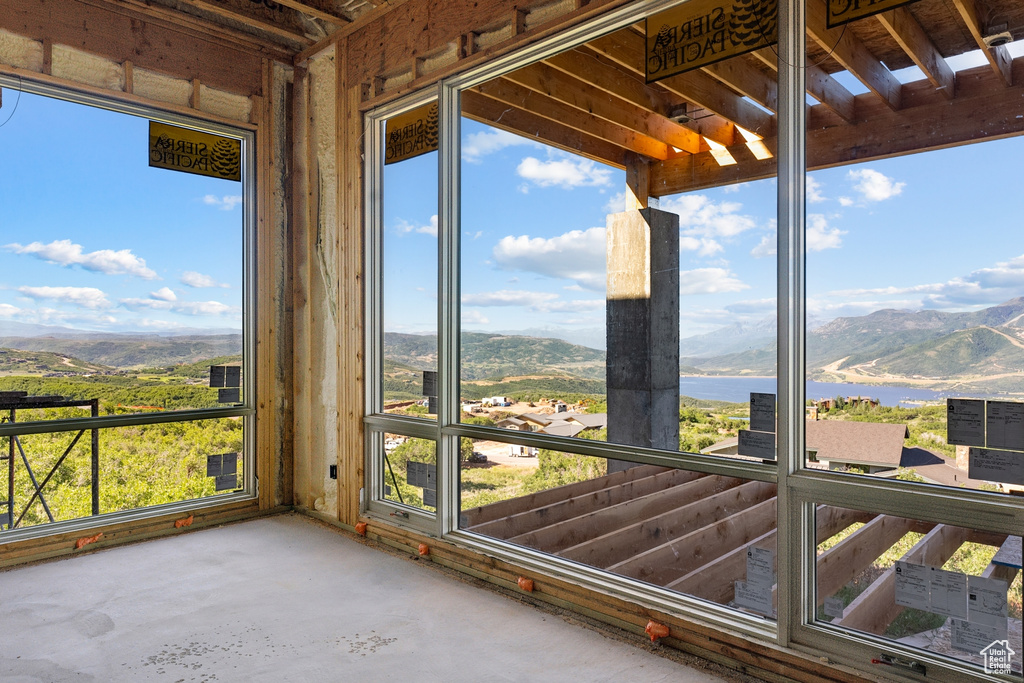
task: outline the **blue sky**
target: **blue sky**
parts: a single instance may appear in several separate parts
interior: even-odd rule
[[[814,323],[886,308],[968,310],[996,304],[1024,293],[1024,196],[1019,190],[1024,164],[1024,138],[1015,138],[813,172],[808,180],[808,313]],[[463,330],[542,333],[600,346],[604,335],[604,228],[607,213],[622,206],[623,172],[463,119],[462,214]],[[661,207],[681,215],[681,336],[709,332],[735,322],[754,323],[774,318],[776,181],[766,180],[661,199]],[[385,188],[386,328],[391,331],[428,333],[436,329],[436,154],[389,166],[384,185],[403,189],[390,196]]]
[[[175,332],[183,329],[240,330],[242,291],[242,183],[147,167],[148,120],[3,88],[0,124],[0,335],[7,321],[61,326],[103,331]]]

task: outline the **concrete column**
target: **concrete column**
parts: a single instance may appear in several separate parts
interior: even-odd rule
[[[679,421],[679,232],[677,215],[652,208],[609,215],[607,221],[607,363],[608,441],[622,444],[678,450]],[[620,471],[632,467],[632,462],[609,460],[608,472]]]

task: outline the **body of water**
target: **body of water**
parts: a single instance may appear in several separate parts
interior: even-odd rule
[[[878,399],[882,405],[912,407],[922,401],[940,401],[949,396],[958,396],[959,394],[912,387],[869,385],[846,383],[831,383],[808,381],[806,385],[806,398],[813,400],[838,396],[860,396]],[[746,377],[685,376],[680,378],[680,389],[681,395],[699,399],[735,402],[749,402],[749,393],[777,393],[776,378]]]

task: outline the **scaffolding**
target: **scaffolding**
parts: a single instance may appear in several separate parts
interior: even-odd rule
[[[41,481],[37,478],[20,438],[14,434],[8,436],[8,448],[0,451],[0,468],[6,470],[7,484],[5,491],[6,499],[0,501],[0,530],[16,529],[38,497],[49,522],[56,521],[43,492],[46,486],[87,431],[91,431],[91,497],[92,515],[100,515],[99,494],[99,429],[94,427],[80,429]],[[55,395],[30,396],[24,391],[0,391],[0,413],[8,413],[0,421],[10,424],[16,423],[18,410],[56,408],[89,407],[93,418],[99,417],[99,399],[72,399]],[[28,475],[33,491],[21,511],[16,515],[15,479],[16,466],[19,456]],[[7,468],[2,468],[5,460]]]

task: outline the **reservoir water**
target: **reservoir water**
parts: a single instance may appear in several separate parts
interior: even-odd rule
[[[923,401],[940,401],[949,396],[957,396],[961,394],[909,387],[895,386],[863,385],[848,383],[831,383],[808,381],[806,385],[806,398],[813,400],[838,396],[860,396],[878,399],[881,405],[911,407]],[[680,395],[707,400],[719,400],[733,402],[748,402],[750,392],[765,393],[777,393],[776,378],[747,377],[682,376],[680,380]]]

